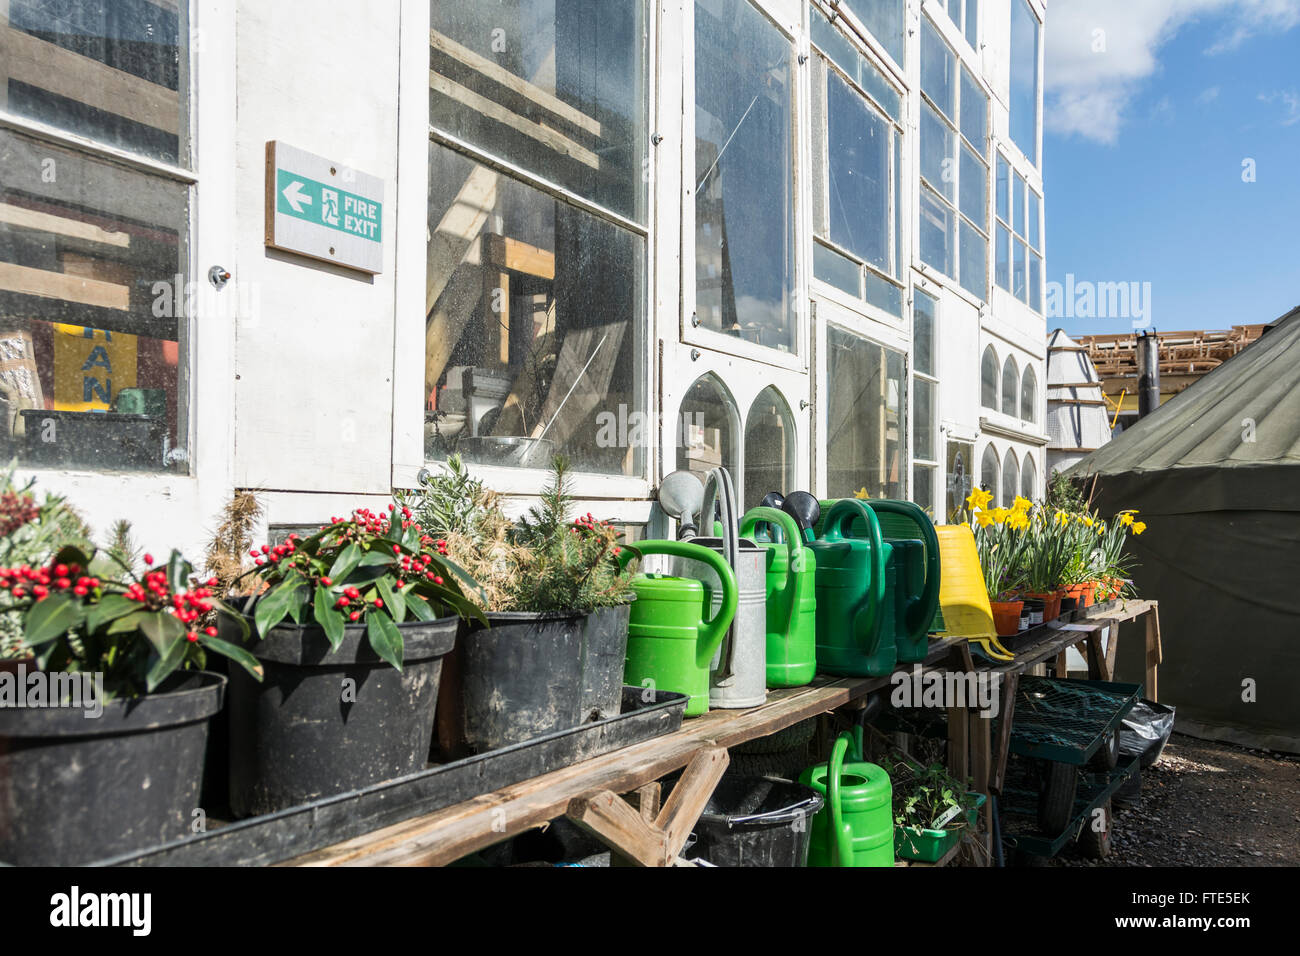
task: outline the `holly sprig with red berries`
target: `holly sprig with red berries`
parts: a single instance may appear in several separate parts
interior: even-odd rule
[[[111,563],[94,552],[67,545],[46,564],[0,568],[0,594],[6,595],[6,607],[23,615],[23,645],[33,651],[41,670],[104,674],[105,690],[111,696],[138,696],[152,692],[180,669],[203,669],[209,651],[232,659],[261,681],[263,668],[245,648],[218,638],[216,628],[200,623],[212,611],[231,610],[214,595],[215,580],[198,581],[191,564],[175,550],[164,564],[155,565],[152,555],[144,555],[146,569],[139,575],[122,563],[123,580],[108,577],[116,572]]]
[[[406,621],[428,621],[454,615],[487,623],[482,609],[465,594],[479,591],[478,582],[447,556],[447,544],[425,533],[407,508],[390,505],[387,514],[360,508],[347,518],[338,517],[306,539],[293,533],[283,542],[250,551],[255,567],[247,573],[259,577],[266,587],[249,606],[256,631],[262,638],[287,618],[297,624],[317,623],[334,649],[341,645],[347,625],[364,626],[370,646],[380,658],[400,670],[405,645],[397,624]]]

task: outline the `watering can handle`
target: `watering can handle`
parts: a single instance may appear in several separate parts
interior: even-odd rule
[[[841,803],[840,781],[845,753],[852,743],[852,736],[847,732],[843,732],[836,738],[827,770],[827,797],[831,812],[832,850],[836,865],[843,867],[852,866],[853,854],[851,828],[844,822]]]
[[[789,604],[789,618],[786,624],[787,635],[797,613],[798,582],[797,573],[804,570],[806,554],[798,528],[791,516],[782,511],[770,507],[758,506],[747,512],[741,524],[740,535],[743,537],[752,533],[758,524],[765,523],[779,527],[785,537],[788,557],[786,582],[782,592],[782,598]]]
[[[873,653],[878,643],[880,630],[884,615],[883,610],[886,593],[885,559],[886,551],[878,519],[873,511],[861,500],[850,498],[839,500],[831,509],[824,528],[822,540],[837,541],[847,537],[844,532],[845,525],[858,517],[864,518],[868,527],[868,535],[866,539],[871,545],[872,559],[871,578],[867,606],[857,615],[858,619],[865,617],[864,623],[856,628],[859,642],[868,653]]]
[[[936,607],[941,581],[941,564],[937,534],[931,521],[917,505],[909,501],[881,499],[868,502],[869,508],[874,512],[898,514],[910,518],[920,529],[926,552],[926,579],[924,589],[918,599],[909,603],[906,613],[905,625],[912,640],[916,640],[927,633],[933,617],[933,611],[928,616],[924,610]]]
[[[717,575],[722,584],[722,599],[720,607],[712,620],[707,622],[701,621],[701,628],[697,638],[697,665],[706,668],[733,619],[738,605],[738,589],[734,573],[721,556],[711,549],[681,541],[651,540],[625,546],[618,558],[620,568],[625,567],[634,558],[649,554],[664,554],[695,560],[709,565]]]
[[[701,525],[712,533],[714,507],[720,496],[723,551],[725,559],[735,573],[739,571],[739,545],[737,529],[738,514],[734,486],[729,472],[722,466],[710,470],[706,478]],[[734,618],[727,631],[715,679],[725,679],[732,676],[737,633]]]

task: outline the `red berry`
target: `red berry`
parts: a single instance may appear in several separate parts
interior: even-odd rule
[[[354,622],[360,619],[360,612],[354,611],[349,614],[349,620]]]
[[[218,629],[214,626],[208,625],[204,630],[206,635],[212,637],[216,637],[218,633]]]
[[[186,636],[189,642],[198,642],[198,636],[195,631],[189,631]]]
[[[154,560],[152,554],[147,553],[143,556],[146,564],[151,566]]]
[[[332,579],[323,575],[320,580],[321,584],[327,587],[332,585]]]

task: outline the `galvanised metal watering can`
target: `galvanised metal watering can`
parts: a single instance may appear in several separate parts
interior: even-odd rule
[[[742,537],[753,537],[761,526],[767,526],[774,540],[779,530],[781,540],[757,541],[766,553],[766,679],[768,687],[790,687],[807,685],[816,672],[816,564],[813,549],[806,547],[793,519],[787,514],[774,508],[759,506],[745,514],[739,531]]]
[[[619,558],[622,565],[639,555],[662,554],[702,562],[710,568],[721,585],[716,608],[709,618],[715,590],[698,579],[655,573],[636,575],[631,586],[637,597],[630,610],[627,658],[624,679],[626,684],[689,694],[685,715],[694,716],[709,711],[709,666],[735,616],[738,592],[735,576],[727,562],[717,552],[688,542],[653,540],[639,542],[624,548]]]
[[[846,676],[884,676],[893,671],[897,658],[892,636],[883,631],[886,575],[885,570],[892,549],[883,541],[877,516],[861,500],[845,499],[834,503],[822,522],[821,536],[809,544],[816,558],[816,660],[819,671]],[[849,525],[860,521],[867,531],[863,536],[850,536]]]
[[[891,781],[885,770],[877,765],[863,761],[860,749],[854,748],[853,761],[845,763],[845,757],[855,742],[852,733],[844,732],[836,739],[829,762],[808,768],[800,776],[799,781],[826,796],[826,804],[814,817],[811,824],[808,867],[881,867],[894,865],[894,830]]]

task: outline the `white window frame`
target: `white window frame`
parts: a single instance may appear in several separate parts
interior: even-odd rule
[[[1044,200],[1042,195],[1033,185],[1029,177],[1020,172],[1003,150],[1001,143],[994,157],[994,227],[992,233],[994,245],[991,270],[993,281],[999,288],[1040,316],[1045,315],[1045,258],[1043,254],[1044,238]],[[997,225],[1003,226],[1009,234],[1010,246],[1005,250],[1008,257],[1008,283],[1006,287],[997,281]],[[1007,220],[996,211],[996,171],[999,160],[1007,165],[1008,173],[1008,201]],[[1014,254],[1017,242],[1024,246],[1026,265],[1025,292],[1023,298],[1014,292]],[[1028,197],[1031,192],[1037,200],[1036,222],[1039,241],[1039,247],[1031,246],[1028,236],[1030,230]],[[1032,283],[1030,277],[1034,254],[1038,256],[1040,281],[1039,285],[1040,303],[1031,302]],[[1015,224],[1022,208],[1025,216],[1025,233],[1018,232]],[[1023,189],[1017,188],[1017,177],[1023,182]]]
[[[929,470],[932,477],[932,494],[936,500],[932,503],[936,519],[941,518],[940,511],[946,508],[946,494],[938,482],[941,472],[940,449],[942,434],[939,427],[940,391],[941,387],[938,375],[940,367],[942,298],[920,288],[919,281],[914,283],[909,300],[909,324],[912,329],[911,346],[908,355],[908,365],[913,382],[908,394],[909,408],[908,447],[911,464],[908,477],[909,500],[915,500],[915,471],[919,467]],[[918,295],[924,295],[934,301],[934,318],[931,337],[930,373],[923,373],[916,367],[915,300]],[[915,401],[915,382],[919,380],[930,384],[932,398],[930,418],[933,457],[929,459],[917,457],[914,441],[916,408]]]

